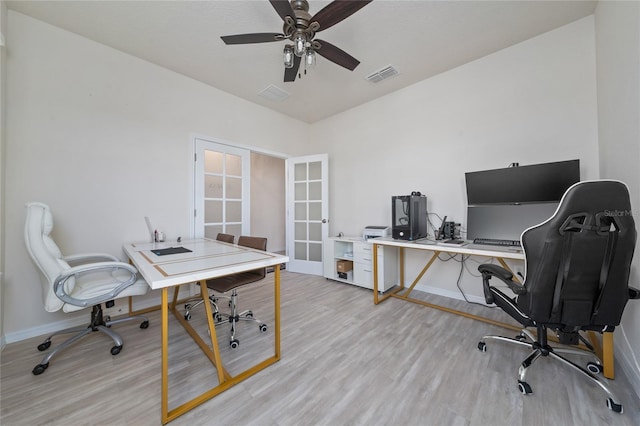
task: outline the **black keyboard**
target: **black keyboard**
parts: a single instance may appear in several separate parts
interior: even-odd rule
[[[504,246],[511,247],[520,247],[521,245],[519,240],[507,240],[495,239],[481,238],[477,238],[473,240],[473,244],[488,245]]]

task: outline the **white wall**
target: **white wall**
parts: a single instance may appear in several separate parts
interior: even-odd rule
[[[148,238],[143,217],[148,215],[171,238],[188,235],[189,211],[189,143],[191,134],[202,134],[241,144],[294,155],[305,154],[309,147],[295,135],[307,132],[309,125],[253,104],[172,72],[15,12],[9,10],[7,81],[6,178],[8,183],[5,196],[5,244],[12,249],[5,253],[6,271],[4,285],[3,325],[8,342],[16,338],[16,332],[70,318],[62,313],[50,314],[43,311],[36,272],[25,250],[22,236],[26,202],[38,200],[50,204],[56,223],[53,235],[65,253],[104,251],[123,257],[122,242]],[[82,311],[74,317],[85,319],[88,314]]]
[[[365,225],[391,225],[391,196],[420,191],[428,196],[428,211],[464,224],[466,213],[464,172],[504,167],[513,162],[524,164],[580,158],[582,179],[598,178],[597,111],[593,17],[588,17],[419,83],[311,126],[317,143],[325,145],[330,156],[330,234],[360,235]],[[442,294],[461,297],[455,285],[459,270],[458,262],[436,262],[426,278]],[[462,286],[468,294],[480,296],[482,291],[478,278],[465,273]],[[414,277],[423,264],[409,258],[408,277]],[[438,227],[441,220],[432,215],[431,219]],[[471,261],[469,268],[477,274],[477,267]]]
[[[640,41],[640,2],[600,2],[595,12],[597,59],[598,112],[600,151],[600,168],[602,177],[622,180],[629,185],[632,204],[632,213],[638,227],[640,223]],[[629,301],[622,319],[622,325],[615,334],[615,344],[617,358],[630,378],[636,392],[640,395],[640,301]],[[640,288],[640,244],[637,243],[630,281],[631,286]]]

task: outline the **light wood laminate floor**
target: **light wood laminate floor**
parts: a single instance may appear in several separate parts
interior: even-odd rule
[[[538,359],[527,377],[535,393],[526,396],[519,393],[516,384],[519,363],[529,354],[527,349],[489,341],[486,354],[477,350],[477,341],[485,334],[513,335],[511,331],[392,298],[375,307],[370,291],[321,278],[282,271],[282,360],[169,424],[174,425],[534,425],[640,425],[640,404],[620,367],[616,371],[616,380],[608,382],[623,402],[625,413],[620,415],[607,410],[605,394],[577,374],[549,359]],[[45,373],[34,377],[30,371],[43,357],[36,347],[42,341],[41,337],[7,345],[2,354],[1,366],[0,423],[4,425],[160,425],[160,337],[159,312],[149,314],[151,326],[142,331],[135,322],[114,327],[125,339],[125,347],[117,357],[110,354],[111,341],[97,332],[54,359]],[[211,366],[175,319],[170,318],[170,406],[192,398],[217,381]],[[227,346],[228,330],[224,325],[218,332],[226,367],[234,374],[273,352],[273,329],[261,335],[255,324],[246,323],[239,328],[240,348],[233,350]],[[252,308],[255,316],[273,325],[272,273],[260,284],[239,290],[240,308]],[[431,302],[446,302],[456,309],[468,309],[507,321],[506,313],[431,295],[422,295]],[[206,334],[202,309],[195,312],[191,323]]]

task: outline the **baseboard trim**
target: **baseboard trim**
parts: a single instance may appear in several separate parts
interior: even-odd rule
[[[486,304],[484,297],[477,296],[471,295],[463,295],[459,292],[447,290],[440,288],[423,285],[418,284],[415,289],[419,291],[423,291],[432,294],[449,298],[462,301],[467,301],[482,304]]]
[[[13,343],[40,336],[47,336],[66,328],[76,327],[89,324],[90,318],[90,309],[84,309],[76,316],[58,321],[17,331],[12,333],[7,333],[2,339],[3,345]],[[135,304],[134,308],[135,310],[148,308],[159,304],[159,300],[154,300],[150,299]],[[125,299],[120,299],[117,301],[125,304],[129,302]],[[120,315],[111,314],[113,319]],[[128,312],[128,304],[126,308],[125,316]],[[110,313],[106,308],[104,313]]]

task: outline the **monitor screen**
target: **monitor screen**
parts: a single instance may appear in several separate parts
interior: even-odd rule
[[[519,240],[523,231],[528,228],[539,224],[550,218],[554,213],[558,205],[557,201],[552,203],[525,204],[515,205],[485,205],[469,206],[467,214],[467,240],[475,240],[476,238],[487,239],[512,240]]]
[[[573,160],[531,165],[465,173],[466,186],[467,190],[468,205],[503,204],[542,203],[549,202],[558,202],[569,187],[580,180],[580,173],[579,160]]]

